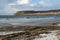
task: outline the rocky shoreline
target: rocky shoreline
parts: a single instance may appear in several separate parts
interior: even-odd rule
[[[21,34],[21,40],[60,40],[60,29],[55,28],[57,29],[54,28],[50,29],[46,29],[46,27],[40,28],[42,27],[33,27],[35,28],[31,28],[25,29],[25,33],[23,34]],[[50,27],[51,27],[51,26],[50,25]]]
[[[0,24],[0,31],[22,31],[21,30],[25,31],[29,30],[30,31],[38,29],[39,30],[60,30],[60,26],[56,25],[43,26],[26,26],[14,25],[9,24],[7,25],[3,25],[1,26]],[[13,29],[14,30],[12,30],[12,29]]]
[[[14,31],[26,31],[19,34],[20,35],[20,38],[21,40],[44,40],[45,39],[45,40],[50,40],[51,39],[51,40],[60,40],[60,26],[57,26],[57,25],[50,25],[50,26],[16,26],[16,25],[10,25],[10,26],[7,25],[7,26],[3,27],[0,28],[0,32],[5,32],[6,31],[7,32],[13,31],[14,32]],[[50,37],[50,39],[48,37]],[[51,38],[51,37],[53,37]],[[13,30],[12,30],[13,29]],[[49,35],[50,35],[50,36]],[[45,38],[46,38],[46,39]]]

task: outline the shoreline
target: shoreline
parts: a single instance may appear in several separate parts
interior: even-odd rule
[[[19,29],[19,30],[16,30],[16,29],[15,30],[13,29],[14,31],[12,31],[12,29],[11,30],[9,30],[11,27],[14,27],[14,26],[10,26],[9,29],[6,30],[6,31],[2,31],[2,32],[5,32],[6,33],[6,32],[9,33],[9,35],[6,35],[6,37],[3,35],[4,38],[6,38],[7,37],[9,39],[10,37],[11,39],[14,38],[15,39],[17,37],[18,39],[20,39],[20,40],[42,40],[43,38],[48,37],[46,39],[50,38],[50,39],[56,39],[57,38],[57,39],[60,39],[60,38],[57,38],[57,37],[60,37],[59,35],[60,35],[59,32],[60,32],[60,26],[16,26],[17,29]],[[9,32],[12,32],[13,34],[11,34]],[[16,33],[17,32],[19,31],[19,33]],[[23,31],[20,33],[20,31]],[[10,35],[12,35],[12,37]],[[47,36],[50,35],[50,36]],[[17,31],[15,32],[15,31]],[[55,36],[53,37],[53,36]],[[21,30],[22,29],[22,30]],[[8,30],[8,31],[7,31]],[[1,31],[0,31],[1,32]],[[15,33],[14,32],[15,32]],[[57,33],[58,32],[58,33]],[[51,38],[50,37],[51,37]],[[44,40],[45,40],[45,39]]]
[[[60,13],[58,14],[52,14],[43,13],[39,14],[33,14],[35,15],[31,14],[32,15],[27,14],[17,15],[13,15],[16,16],[56,16],[60,15]]]
[[[51,15],[60,15],[60,9],[56,10],[50,10],[40,11],[28,10],[22,11],[18,11],[13,15],[18,16],[43,16],[48,15],[46,16]]]

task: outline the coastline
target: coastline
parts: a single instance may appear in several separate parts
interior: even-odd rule
[[[15,13],[13,14],[16,16],[47,16],[56,15],[60,15],[60,10],[51,10],[39,11],[27,10],[25,11],[18,11]]]
[[[17,38],[21,40],[43,40],[44,39],[44,40],[52,40],[53,39],[53,40],[60,40],[60,26],[40,26],[38,27],[38,26],[33,27],[33,26],[19,26],[19,27],[23,27],[23,28],[21,28],[22,30],[19,29],[19,32],[18,31],[15,30],[15,31],[3,31],[3,32],[0,31],[1,33],[4,33],[4,32],[7,33],[6,35],[2,34],[4,38],[5,37],[6,38],[7,37],[8,39],[11,38],[12,39],[12,38],[15,39]],[[9,32],[11,32],[11,34]],[[18,33],[16,33],[17,31]],[[8,36],[7,34],[9,34]],[[2,36],[0,35],[0,36]],[[10,36],[10,35],[12,35]],[[49,36],[49,35],[51,35]],[[5,36],[7,36],[5,37]],[[13,36],[11,37],[11,36]],[[11,30],[12,30],[12,29]],[[15,33],[14,33],[15,32]],[[13,33],[13,34],[12,33]],[[16,35],[17,35],[17,36]]]
[[[52,14],[46,13],[38,13],[34,14],[22,14],[20,15],[18,14],[14,16],[55,16],[60,15],[60,13],[54,14],[53,12]]]
[[[0,35],[3,39],[8,39],[9,40],[9,39],[12,39],[13,40],[13,39],[16,39],[16,38],[20,40],[43,40],[44,39],[44,40],[50,40],[51,39],[52,40],[53,39],[53,40],[56,40],[57,39],[57,40],[60,40],[60,27],[59,24],[56,24],[56,25],[54,24],[54,25],[49,25],[49,26],[18,26],[18,25],[12,25],[10,24],[10,26],[8,25],[3,27],[1,27],[1,29],[0,29],[0,33],[2,33],[2,35]],[[4,33],[6,34],[4,35]],[[51,38],[49,39],[49,38]],[[13,30],[12,29],[13,29]],[[11,32],[11,33],[10,33]],[[2,36],[3,35],[3,36]],[[49,36],[50,35],[50,36]]]
[[[50,40],[51,39],[52,40],[53,39],[53,40],[56,39],[56,40],[60,40],[59,36],[60,37],[59,31],[60,32],[60,24],[56,22],[56,24],[54,20],[52,22],[54,21],[54,23],[50,24],[47,23],[47,26],[43,25],[42,26],[30,26],[30,25],[24,25],[24,26],[23,25],[22,26],[19,24],[19,25],[16,24],[15,26],[14,23],[13,23],[13,25],[12,24],[9,24],[7,23],[7,24],[5,23],[5,25],[4,24],[1,24],[4,25],[4,26],[1,27],[0,32],[3,33],[5,32],[6,33],[7,32],[7,34],[9,33],[9,35],[5,35],[5,36],[3,35],[4,37],[6,36],[7,37],[7,39],[10,39],[11,38],[12,40],[17,38],[17,39],[20,39],[20,40]],[[16,31],[18,32],[18,31],[23,31],[21,33],[19,32],[19,33],[14,33]],[[13,32],[13,34],[10,34],[10,32]],[[52,31],[55,31],[55,32],[52,32]],[[32,21],[33,22],[35,19]],[[9,18],[8,20],[10,20]],[[11,37],[10,35],[12,35]],[[12,21],[13,22],[14,20]],[[21,21],[21,20],[18,20]],[[29,21],[30,22],[31,20]],[[50,39],[47,39],[50,38]],[[22,19],[24,21],[23,19]],[[57,20],[59,22],[58,20]],[[18,35],[16,36],[16,35]],[[33,18],[32,18],[33,19]],[[43,19],[44,19],[44,18]],[[29,19],[28,19],[29,20]],[[50,20],[50,19],[49,19]],[[38,20],[37,21],[38,21]],[[40,21],[40,20],[39,20]],[[25,21],[26,22],[26,21]],[[36,22],[36,21],[35,22]],[[47,22],[47,21],[46,21]],[[49,21],[48,21],[49,22]],[[38,22],[37,22],[38,23]],[[40,25],[40,24],[39,25]],[[12,29],[13,29],[13,30]],[[23,32],[24,31],[24,32]],[[58,33],[57,32],[58,32]],[[45,39],[46,38],[46,39]]]

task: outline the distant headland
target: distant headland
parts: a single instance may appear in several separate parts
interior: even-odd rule
[[[60,15],[60,10],[51,10],[39,11],[27,10],[25,11],[18,11],[13,15],[18,16],[40,16],[51,15]]]

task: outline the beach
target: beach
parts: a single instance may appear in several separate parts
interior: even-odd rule
[[[4,17],[0,18],[0,34],[1,32],[3,36],[0,35],[2,38],[3,39],[5,39],[10,40],[8,39],[13,40],[13,39],[16,40],[60,40],[60,16],[42,16],[44,17],[40,16],[31,16],[33,17],[29,16],[22,16],[24,17],[20,16],[15,16],[11,17],[10,15],[10,17],[8,16],[6,17]],[[19,34],[18,32],[19,30]],[[20,31],[21,31],[21,32],[20,33]],[[11,32],[11,33],[10,34],[10,32]],[[16,34],[16,32],[17,32],[17,33]],[[5,36],[5,34],[6,34],[6,35]]]
[[[0,37],[2,37],[2,39],[6,39],[9,40],[10,39],[10,40],[13,40],[14,39],[14,40],[60,40],[60,26],[54,25],[53,26],[5,26],[5,28],[4,28],[5,30],[0,30],[0,32],[1,34],[0,34]],[[7,29],[7,27],[9,28]],[[13,27],[13,28],[10,28]],[[5,28],[6,28],[6,29]]]

